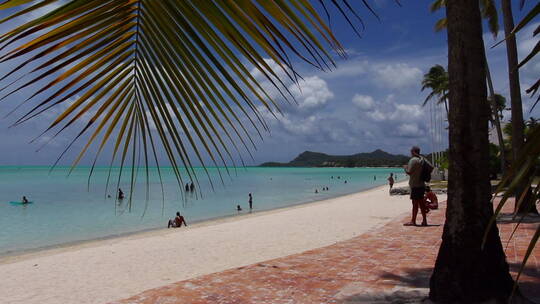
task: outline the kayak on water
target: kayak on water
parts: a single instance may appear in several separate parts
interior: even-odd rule
[[[18,201],[13,201],[9,202],[10,204],[15,205],[22,205],[33,204],[33,201],[30,201],[26,203]]]

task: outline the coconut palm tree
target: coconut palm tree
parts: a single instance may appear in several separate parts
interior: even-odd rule
[[[421,90],[423,91],[429,88],[431,91],[424,101],[423,106],[424,106],[431,100],[437,96],[437,104],[444,103],[447,115],[448,115],[448,107],[447,103],[448,93],[448,74],[444,67],[437,64],[431,68],[424,76],[422,82],[422,86]]]
[[[530,194],[530,199],[524,199],[524,196],[516,199],[518,205],[518,209],[522,208],[526,209],[534,207],[540,199],[540,184],[536,182],[538,174],[538,161],[540,158],[540,126],[534,118],[529,123],[530,128],[527,132],[526,142],[521,152],[512,164],[511,168],[503,178],[496,192],[503,192],[503,196],[499,205],[490,221],[490,226],[494,224],[497,216],[501,211],[510,196],[514,195],[519,188],[525,183],[527,189],[531,189]],[[513,37],[526,26],[538,20],[540,16],[540,3],[537,3],[512,30],[510,34],[507,38]],[[517,278],[518,279],[528,260],[540,237],[540,225],[533,236],[524,256]],[[539,41],[534,49],[519,63],[518,68],[524,66],[540,52],[540,43]],[[533,97],[537,94],[540,87],[540,78],[526,91]],[[519,221],[514,229],[516,229],[528,213],[523,213],[514,216],[514,220],[519,217]],[[540,25],[534,31],[533,36],[540,34]],[[540,96],[538,96],[536,101],[532,108],[534,108],[540,100]],[[521,8],[522,8],[525,1],[521,1]]]
[[[481,11],[482,17],[488,20],[488,24],[491,34],[492,32],[495,36],[499,29],[498,14],[496,8],[494,0],[479,0]],[[432,2],[430,7],[430,11],[433,12],[437,11],[445,7],[448,0],[436,0]],[[441,18],[436,22],[435,27],[435,31],[440,31],[447,28],[447,18]]]
[[[430,299],[436,302],[447,303],[477,303],[492,300],[502,303],[507,301],[512,291],[513,280],[510,275],[496,225],[491,226],[488,231],[485,246],[481,247],[483,234],[489,223],[489,219],[493,214],[493,207],[490,202],[491,192],[488,173],[489,161],[488,122],[490,115],[490,109],[487,100],[485,59],[485,53],[482,35],[482,20],[478,1],[453,0],[446,3],[448,43],[449,101],[449,159],[451,160],[449,168],[448,200],[445,225],[441,244],[430,283]]]
[[[493,86],[492,79],[487,58],[485,58],[486,74],[486,78],[488,85],[490,99],[489,100],[491,105],[493,118],[492,121],[496,129],[500,153],[501,153],[500,167],[503,174],[506,169],[506,158],[504,146],[503,134],[499,117],[497,115],[497,105],[495,102],[495,91]],[[489,30],[495,38],[499,32],[498,14],[493,0],[479,0],[482,17],[488,21]],[[430,7],[431,12],[435,12],[445,7],[447,0],[435,0]],[[446,29],[447,23],[446,18],[442,18],[435,23],[435,31],[441,31]]]
[[[512,9],[512,5],[510,0],[501,0],[504,23],[504,30],[507,37],[505,40],[507,53],[508,72],[510,92],[511,110],[512,117],[511,121],[512,125],[512,157],[515,162],[522,151],[525,141],[525,126],[523,116],[520,81],[518,66],[518,59],[516,38],[511,34],[514,27],[514,23]],[[525,191],[525,196],[528,200],[531,196],[526,184],[526,182],[516,189],[515,197],[520,198]],[[514,211],[516,213],[526,213],[528,212],[539,213],[534,204],[531,210],[527,210],[528,204],[521,204],[521,209],[517,206],[517,199]]]

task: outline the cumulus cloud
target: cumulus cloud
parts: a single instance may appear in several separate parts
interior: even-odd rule
[[[415,120],[424,118],[425,114],[421,106],[412,104],[395,104],[395,108],[393,112],[389,115],[390,119],[395,120]]]
[[[369,73],[371,64],[370,62],[364,59],[358,60],[351,60],[347,61],[347,64],[339,65],[338,68],[328,73],[322,74],[323,77],[330,79],[335,78],[350,77],[357,76]]]
[[[380,87],[392,89],[399,89],[414,86],[419,86],[423,74],[421,69],[407,63],[399,62],[377,61],[374,62],[366,59],[349,60],[346,65],[341,65],[335,70],[329,73],[321,74],[321,76],[327,79],[331,79],[348,77],[352,79],[364,79]],[[357,78],[361,76],[369,77],[367,78]]]
[[[326,81],[322,79],[317,76],[310,76],[312,77],[307,77],[302,80],[296,85],[292,85],[288,88],[298,102],[298,108],[301,110],[306,110],[318,108],[326,104],[329,99],[333,98],[334,94],[329,89]]]
[[[390,88],[394,89],[406,87],[419,84],[421,80],[422,76],[422,71],[416,67],[412,67],[407,64],[403,63],[399,63],[395,64],[381,64],[374,67],[374,71],[376,75],[376,79],[379,85]]]
[[[396,131],[399,136],[408,137],[418,137],[424,135],[424,131],[415,123],[402,123],[404,124],[400,124],[397,128]]]
[[[264,58],[264,60],[270,69],[270,70],[267,69],[262,66],[260,67],[269,75],[270,75],[269,71],[273,71],[279,79],[280,78],[287,77],[287,74],[283,68],[277,63],[273,60],[269,58]],[[259,68],[253,67],[250,71],[254,78],[261,80],[267,78]]]
[[[369,118],[375,121],[392,121],[399,122],[416,121],[420,121],[425,120],[426,114],[421,106],[412,104],[402,104],[392,102],[388,104],[377,103],[373,103],[369,111],[366,111]],[[369,103],[374,100],[366,97],[365,100],[369,100],[366,102]]]
[[[387,119],[388,115],[379,110],[377,110],[370,112],[368,115],[372,120],[377,121],[383,121]]]
[[[375,104],[374,100],[371,96],[367,95],[355,94],[353,97],[352,102],[359,108],[364,111],[369,111],[373,110]]]

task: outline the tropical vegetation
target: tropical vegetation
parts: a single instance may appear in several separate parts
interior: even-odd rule
[[[423,103],[423,107],[431,100],[437,96],[437,104],[444,104],[446,111],[448,117],[448,106],[447,102],[448,96],[448,74],[444,67],[437,64],[431,68],[424,76],[422,82],[422,86],[421,90],[423,91],[430,88],[431,92],[427,96]]]

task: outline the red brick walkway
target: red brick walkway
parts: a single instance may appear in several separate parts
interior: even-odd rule
[[[421,299],[427,295],[430,277],[440,242],[444,220],[444,208],[429,213],[430,227],[405,227],[401,225],[409,218],[399,217],[382,227],[349,240],[325,247],[244,267],[237,268],[171,284],[160,288],[152,289],[130,298],[115,303],[286,303],[374,303],[402,297],[409,299]],[[537,223],[522,224],[506,249],[507,258],[514,276],[519,266],[528,244],[538,225]],[[524,294],[540,304],[540,248],[537,246],[520,281],[520,285]],[[516,224],[502,221],[499,225],[504,246]],[[507,203],[509,209],[505,207],[505,211],[511,210],[511,203]]]

